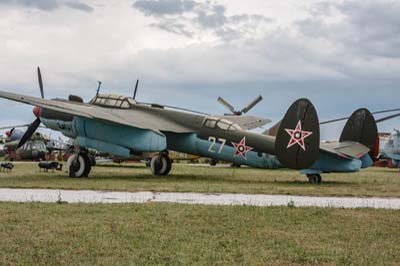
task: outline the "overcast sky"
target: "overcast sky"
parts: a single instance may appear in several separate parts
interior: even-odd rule
[[[134,81],[140,77],[138,100],[156,102],[220,114],[227,111],[215,101],[220,95],[240,108],[261,93],[265,100],[252,110],[251,114],[268,117],[275,121],[282,117],[290,103],[299,97],[307,97],[315,104],[321,120],[349,115],[354,110],[361,107],[377,110],[400,107],[400,1],[360,1],[234,0],[207,1],[181,0],[92,1],[80,0],[0,0],[0,89],[39,96],[35,66],[41,65],[46,97],[66,97],[70,94],[80,94],[86,101],[94,96],[98,79],[103,82],[102,92],[131,95]],[[1,99],[0,124],[31,122],[34,118],[30,107]],[[343,124],[322,128],[324,139],[337,137]],[[400,118],[380,125],[380,131],[389,131],[394,127],[400,128]]]

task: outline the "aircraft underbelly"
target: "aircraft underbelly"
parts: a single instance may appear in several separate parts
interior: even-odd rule
[[[199,156],[212,158],[228,162],[232,162],[239,165],[246,165],[257,168],[271,169],[283,167],[275,156],[264,153],[260,153],[252,151],[249,151],[243,154],[238,154],[236,148],[230,143],[225,142],[221,139],[215,139],[205,140],[198,137],[197,134],[191,133],[186,134],[166,133],[168,146],[168,149],[186,153],[199,155]]]
[[[318,160],[308,169],[302,170],[302,173],[306,173],[308,174],[315,173],[344,172],[355,172],[360,170],[361,168],[366,167],[367,160],[344,158],[330,153],[324,152],[320,152]],[[368,154],[365,156],[369,156]]]

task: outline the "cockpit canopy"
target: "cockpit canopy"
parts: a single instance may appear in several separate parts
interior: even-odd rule
[[[225,119],[221,119],[213,117],[206,117],[204,122],[203,125],[204,127],[221,129],[222,130],[231,131],[242,130],[242,129],[239,125],[235,124],[232,122]]]
[[[110,94],[97,94],[90,102],[91,104],[100,106],[105,107],[116,108],[125,109],[129,109],[132,105],[137,104],[135,100],[131,98],[123,96]]]

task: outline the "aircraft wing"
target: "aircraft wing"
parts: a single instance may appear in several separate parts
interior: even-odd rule
[[[230,121],[238,125],[242,128],[246,130],[250,130],[256,128],[261,127],[271,122],[271,120],[270,119],[253,116],[243,115],[244,116],[227,115],[225,116],[216,116],[216,117]]]
[[[3,98],[51,110],[58,112],[80,117],[99,120],[138,128],[151,130],[159,134],[163,134],[159,131],[167,131],[181,133],[193,131],[173,121],[172,121],[160,116],[155,113],[140,109],[136,109],[133,111],[130,109],[111,109],[93,105],[84,104],[63,100],[57,100],[42,99],[34,97],[18,94],[8,92],[0,91],[0,98]],[[131,114],[135,111],[134,115]]]
[[[361,158],[370,151],[369,148],[362,144],[357,142],[345,141],[344,142],[336,143],[321,143],[320,146],[320,150],[339,156],[343,158],[351,159],[356,158]]]

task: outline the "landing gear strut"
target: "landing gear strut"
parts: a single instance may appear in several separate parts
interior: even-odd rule
[[[319,174],[307,174],[308,180],[309,178],[309,183],[313,184],[317,184],[321,183],[322,179],[321,180],[321,175]]]
[[[79,178],[86,177],[88,176],[90,172],[92,167],[92,163],[86,151],[82,149],[82,151],[73,154],[68,158],[67,165],[67,169],[69,177],[74,177]]]
[[[172,161],[169,157],[169,155],[167,151],[166,152],[162,152],[158,155],[153,157],[151,160],[150,167],[153,174],[154,175],[168,175],[172,167]]]

